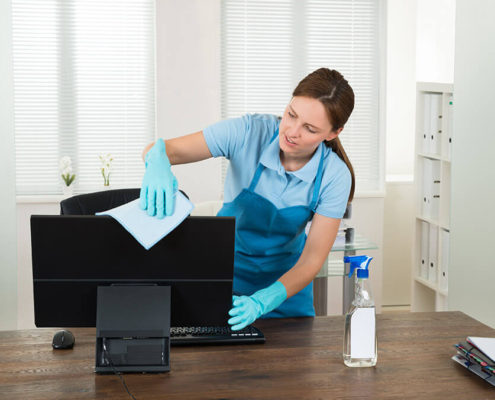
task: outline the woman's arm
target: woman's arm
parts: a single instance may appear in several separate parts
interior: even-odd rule
[[[297,263],[279,279],[286,289],[288,298],[296,294],[310,283],[318,273],[321,268],[331,249],[336,238],[341,220],[320,215],[315,213],[311,225],[304,249]]]
[[[165,141],[166,151],[168,157],[171,165],[184,164],[203,160],[212,157],[212,155],[208,147],[204,138],[203,131],[199,131],[188,135],[168,140]],[[153,142],[145,147],[142,154],[143,162],[147,153],[155,143]]]

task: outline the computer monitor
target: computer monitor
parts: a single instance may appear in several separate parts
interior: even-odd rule
[[[153,284],[171,287],[171,326],[226,326],[232,297],[235,227],[235,219],[231,217],[209,217],[189,216],[174,230],[149,250],[145,250],[119,223],[109,216],[77,215],[32,215],[31,220],[31,232],[35,325],[39,327],[96,327],[97,287],[115,284]]]

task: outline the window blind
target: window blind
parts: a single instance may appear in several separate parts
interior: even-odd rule
[[[64,156],[71,156],[75,177],[75,192],[87,192],[97,190],[103,186],[99,155],[111,153],[114,159],[110,179],[112,187],[139,187],[144,170],[140,154],[145,145],[154,139],[155,122],[154,69],[154,0],[13,0],[14,109],[15,113],[17,195],[59,194],[63,185],[59,169],[59,159]]]
[[[339,70],[349,82],[355,93],[355,108],[340,137],[342,143],[354,167],[356,176],[356,192],[377,192],[383,190],[382,158],[378,123],[379,119],[379,0],[224,0],[222,4],[222,118],[236,117],[248,113],[265,113],[282,114],[297,83],[309,73],[321,67]],[[222,179],[225,179],[226,165],[225,161]]]

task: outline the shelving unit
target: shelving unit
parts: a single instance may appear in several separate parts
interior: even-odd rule
[[[415,226],[415,239],[413,250],[412,311],[448,311],[448,274],[449,258],[451,158],[453,99],[453,84],[417,82],[416,111],[415,174],[416,209]]]

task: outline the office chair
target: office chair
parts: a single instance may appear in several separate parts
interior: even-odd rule
[[[119,206],[139,198],[140,194],[140,188],[125,188],[123,189],[116,189],[96,192],[78,195],[65,199],[60,202],[60,215],[93,215],[97,212],[105,211]],[[182,193],[188,198],[187,194],[181,190]]]

